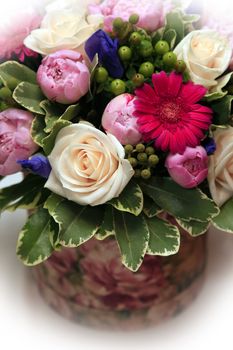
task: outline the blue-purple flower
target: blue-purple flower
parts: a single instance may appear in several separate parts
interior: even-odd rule
[[[216,150],[216,143],[214,139],[209,137],[207,137],[203,142],[203,147],[204,147],[206,151],[208,156],[213,155]]]
[[[96,54],[98,54],[99,63],[105,67],[110,75],[114,78],[120,78],[124,75],[124,70],[119,58],[118,53],[118,48],[119,44],[118,39],[113,39],[108,36],[103,30],[99,30],[93,34],[87,41],[85,45],[85,50],[88,56],[91,61],[93,60]]]
[[[45,178],[47,179],[49,177],[51,170],[51,166],[48,160],[49,159],[44,156],[39,154],[39,155],[32,156],[30,159],[20,160],[17,161],[17,163],[21,165],[23,169],[25,169],[29,170],[35,174]]]

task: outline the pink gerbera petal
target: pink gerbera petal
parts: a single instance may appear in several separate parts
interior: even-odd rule
[[[204,136],[204,131],[208,130],[212,119],[212,110],[208,107],[196,103],[205,95],[206,90],[203,86],[192,83],[193,82],[183,83],[181,75],[173,72],[169,76],[163,71],[158,74],[153,74],[152,79],[154,89],[147,84],[136,90],[137,98],[135,102],[135,110],[134,114],[145,142],[154,141],[155,147],[159,148],[163,151],[169,151],[173,153],[183,153],[187,146],[194,147],[200,143]]]

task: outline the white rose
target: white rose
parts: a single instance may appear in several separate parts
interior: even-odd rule
[[[25,46],[26,46],[32,50],[43,55],[47,55],[62,49],[71,49],[79,51],[82,51],[82,47],[85,42],[101,25],[103,21],[102,17],[97,15],[90,16],[86,16],[86,6],[81,6],[71,0],[67,3],[59,0],[57,9],[56,10],[55,2],[48,6],[40,28],[32,31],[28,37],[24,41]]]
[[[196,30],[188,34],[177,46],[174,51],[176,53],[179,60],[184,60],[186,64],[191,78],[194,83],[202,85],[209,89],[217,84],[216,78],[220,76],[228,67],[231,59],[232,51],[231,47],[227,39],[219,34],[220,33],[210,30]]]
[[[119,142],[112,134],[106,134],[96,128],[91,124],[82,122],[80,123],[71,125],[62,129],[57,136],[54,148],[49,158],[52,168],[49,178],[45,186],[55,193],[82,205],[89,205],[93,206],[103,204],[115,197],[119,196],[134,174],[134,171],[128,160],[124,159],[125,154],[123,146]]]
[[[216,203],[220,206],[233,196],[233,127],[229,127],[225,129],[219,129],[214,133],[214,137],[216,144],[217,148],[214,155],[210,156],[209,172],[208,177],[210,191],[213,198]]]

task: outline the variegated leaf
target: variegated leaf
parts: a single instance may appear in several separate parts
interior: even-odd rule
[[[4,85],[8,87],[9,89],[14,90],[19,83],[23,82],[27,82],[33,84],[37,84],[36,77],[36,73],[32,70],[26,66],[15,61],[6,61],[0,65],[0,78],[4,84]]]
[[[179,230],[176,226],[169,223],[156,217],[151,218],[146,218],[146,222],[149,230],[150,236],[147,252],[147,254],[152,255],[169,256],[177,253],[179,249],[180,245],[180,235]]]
[[[149,197],[144,195],[144,203],[143,210],[146,216],[150,218],[156,216],[162,212],[162,209]]]
[[[54,249],[51,243],[51,235],[55,234],[51,230],[51,222],[52,218],[51,217],[46,209],[40,208],[33,214],[29,218],[27,222],[24,226],[20,233],[17,246],[17,253],[18,257],[22,260],[25,265],[32,266],[36,265],[42,262],[48,258],[52,253]]]
[[[233,233],[233,198],[232,198],[226,202],[220,209],[220,211],[219,215],[212,219],[212,222],[214,226],[220,230],[231,233]]]
[[[98,231],[95,236],[95,238],[99,240],[103,240],[110,236],[114,236],[115,234],[113,224],[113,214],[114,208],[111,206],[106,205],[103,221]]]
[[[128,212],[136,216],[138,216],[141,212],[143,208],[143,194],[141,188],[137,184],[132,181],[125,187],[125,188],[119,197],[115,198],[108,202],[110,204],[118,210]]]
[[[21,82],[16,88],[13,93],[13,99],[20,105],[32,112],[41,115],[45,115],[44,111],[40,106],[41,101],[45,99],[45,98],[39,86],[37,85],[26,82]]]
[[[210,221],[203,222],[199,222],[194,220],[186,221],[178,219],[176,219],[177,223],[186,231],[191,235],[191,236],[196,237],[205,233],[208,229],[210,225]]]

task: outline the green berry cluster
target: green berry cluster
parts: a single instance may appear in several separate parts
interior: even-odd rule
[[[118,54],[126,73],[122,79],[114,79],[109,76],[107,70],[103,67],[98,67],[95,72],[95,80],[98,84],[102,84],[104,90],[115,96],[122,94],[126,92],[132,93],[137,88],[141,86],[146,82],[151,82],[151,78],[154,73],[164,70],[167,72],[174,70],[180,73],[184,73],[186,70],[186,63],[182,60],[178,60],[176,54],[172,51],[168,42],[164,40],[155,41],[152,33],[148,33],[144,30],[136,26],[139,20],[139,16],[135,13],[126,21],[119,17],[113,21],[113,30],[110,34],[112,37],[117,38],[120,44],[118,51]]]
[[[135,175],[134,173],[135,178],[142,178],[146,180],[150,178],[152,175],[157,164],[158,164],[159,160],[158,156],[155,153],[155,149],[151,146],[147,146],[141,143],[140,143],[135,146],[133,146],[129,144],[124,146],[126,157],[135,171]]]

